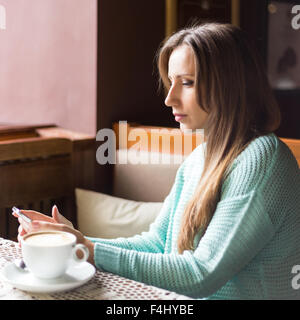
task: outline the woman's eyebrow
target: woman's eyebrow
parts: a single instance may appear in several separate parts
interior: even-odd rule
[[[178,78],[188,76],[194,76],[192,77],[196,76],[194,74],[184,73],[185,74],[181,74],[175,75],[175,78]],[[169,74],[168,77],[170,80],[172,78]]]

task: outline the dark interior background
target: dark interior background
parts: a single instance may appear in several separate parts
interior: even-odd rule
[[[98,63],[97,106],[97,130],[104,128],[111,128],[113,122],[124,120],[145,124],[172,127],[177,127],[168,108],[164,107],[164,96],[162,92],[158,93],[157,74],[155,63],[155,56],[160,43],[165,37],[165,1],[159,0],[146,1],[134,0],[98,0]],[[268,27],[271,6],[281,1],[296,5],[298,1],[240,0],[240,27],[246,31],[253,40],[265,63],[266,69],[268,68],[268,49],[272,48],[272,43],[268,43],[270,31]],[[231,22],[231,0],[178,0],[177,20],[179,29],[195,21],[210,21]],[[281,137],[300,138],[299,120],[300,116],[300,89],[282,90],[273,89],[282,113],[282,124],[276,133]],[[112,168],[108,166],[98,166],[97,189],[108,193],[111,189],[110,178]],[[278,39],[271,41],[282,41],[278,35]],[[292,15],[285,17],[291,20]]]

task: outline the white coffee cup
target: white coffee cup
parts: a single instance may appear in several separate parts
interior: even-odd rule
[[[65,274],[66,271],[72,262],[79,263],[86,261],[89,255],[89,251],[87,247],[82,244],[76,244],[76,237],[72,233],[57,231],[41,231],[39,232],[29,233],[24,236],[21,241],[22,245],[22,251],[23,259],[30,272],[36,277],[44,279],[50,279],[59,277]],[[79,259],[76,253],[79,249],[83,253],[83,257]]]

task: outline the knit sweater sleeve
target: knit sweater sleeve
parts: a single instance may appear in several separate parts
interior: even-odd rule
[[[194,251],[187,250],[181,255],[175,252],[168,253],[158,252],[142,252],[113,246],[109,244],[95,244],[96,265],[102,269],[125,277],[170,290],[193,297],[206,297],[212,294],[224,285],[249,263],[272,238],[283,219],[286,211],[282,205],[284,201],[278,202],[278,207],[274,207],[272,200],[281,197],[282,189],[278,185],[283,179],[292,180],[294,174],[287,169],[290,165],[289,161],[280,160],[277,142],[262,141],[253,145],[239,158],[222,187],[222,196],[207,230]],[[287,185],[292,182],[287,180]],[[175,242],[177,237],[173,235]],[[284,176],[288,172],[288,177]]]

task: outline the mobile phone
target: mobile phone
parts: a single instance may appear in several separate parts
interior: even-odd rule
[[[12,211],[15,213],[25,221],[28,223],[31,223],[32,221],[32,220],[21,212],[20,209],[19,209],[15,207],[14,208],[13,206]]]

